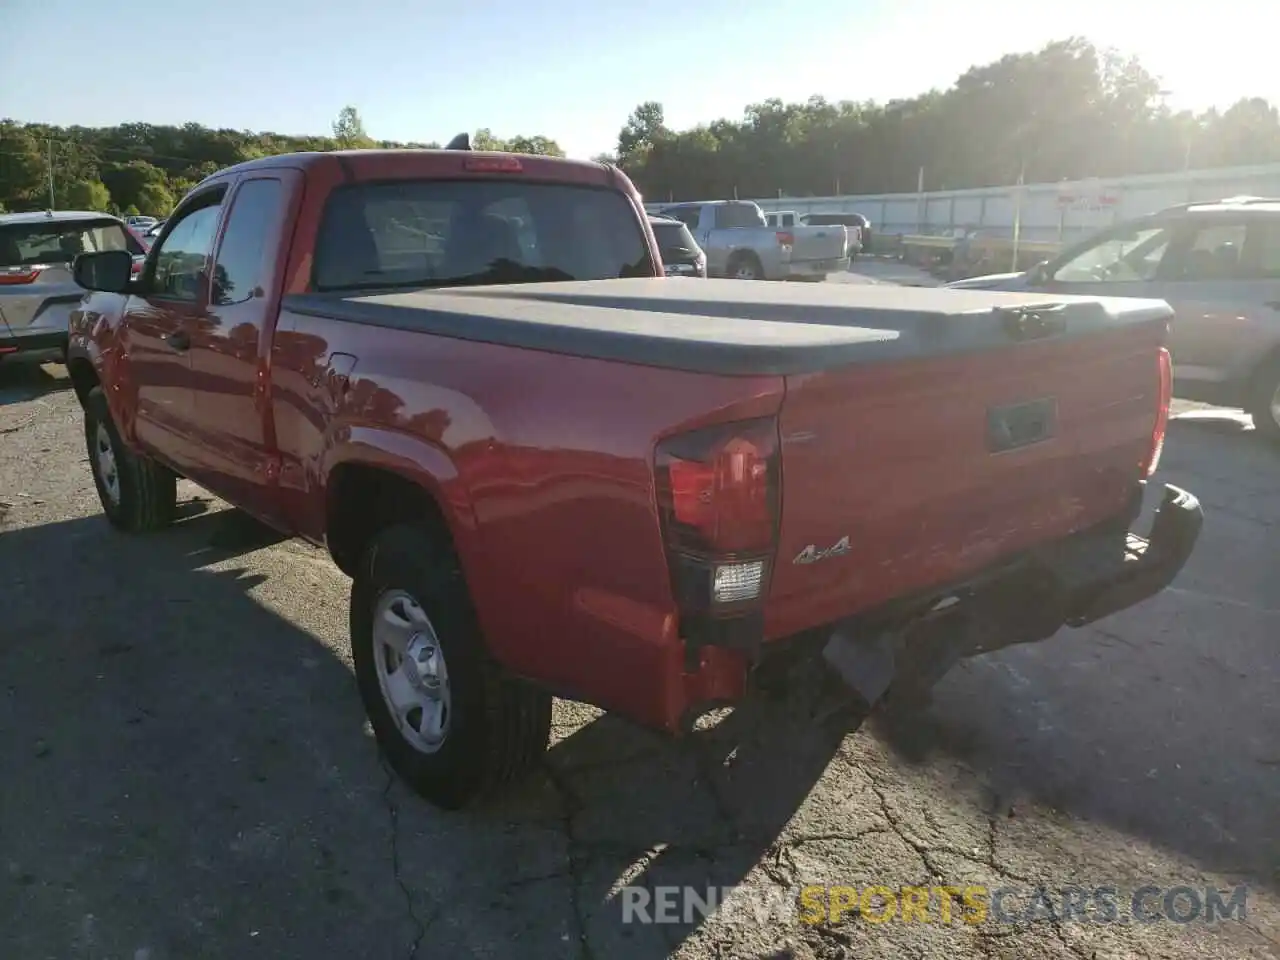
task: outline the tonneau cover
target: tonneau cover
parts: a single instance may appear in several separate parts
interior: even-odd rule
[[[289,311],[458,338],[623,362],[727,375],[790,375],[861,363],[928,358],[1013,345],[1008,322],[1011,311],[1050,307],[1059,338],[1071,338],[1121,326],[1170,318],[1173,313],[1164,301],[838,283],[808,285],[720,280],[644,278],[580,282],[495,285],[347,295],[336,293],[289,295],[282,306]]]

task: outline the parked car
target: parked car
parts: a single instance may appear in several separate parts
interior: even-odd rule
[[[770,228],[760,207],[752,201],[713,201],[672,205],[659,211],[660,215],[684,222],[707,255],[709,276],[728,277],[744,280],[824,279],[827,274],[846,271],[848,267],[848,233],[841,227],[813,227],[801,226],[785,229]]]
[[[458,150],[309,153],[256,159],[206,178],[180,204],[137,281],[124,250],[81,256],[75,275],[91,292],[73,314],[69,371],[83,410],[90,467],[106,517],[124,531],[156,530],[175,519],[175,478],[184,475],[284,533],[322,544],[352,582],[349,623],[356,680],[377,741],[401,777],[431,801],[453,808],[531,768],[547,745],[553,694],[592,702],[664,731],[679,732],[707,705],[742,698],[755,668],[817,647],[868,703],[925,689],[960,658],[1090,622],[1160,591],[1184,563],[1200,529],[1200,509],[1191,495],[1168,487],[1150,541],[1127,535],[1160,452],[1168,407],[1167,306],[1159,301],[1096,300],[848,285],[813,288],[663,279],[657,247],[635,189],[621,172],[595,163]]]
[[[0,214],[0,357],[24,354],[36,359],[62,358],[68,340],[68,316],[82,292],[73,279],[71,266],[78,253],[112,250],[125,251],[140,261],[146,250],[118,218],[100,213],[77,211]]]
[[[813,226],[845,225],[850,235],[851,258],[864,251],[870,251],[872,233],[870,220],[862,214],[841,212],[833,213],[814,212],[803,216],[802,223]]]
[[[1169,343],[1173,359],[1176,395],[1188,399],[1244,408],[1251,414],[1258,433],[1280,443],[1280,199],[1234,198],[1221,201],[1181,205],[1119,224],[1070,247],[1028,271],[973,278],[948,284],[955,289],[1033,290],[1050,294],[1076,293],[1099,296],[1154,297],[1167,301],[1175,311]]]
[[[655,238],[666,276],[680,276],[707,277],[707,260],[705,254],[697,244],[685,224],[677,220],[658,217],[649,217],[649,223]]]
[[[157,218],[143,215],[134,215],[126,217],[125,221],[127,226],[144,234],[157,224]]]

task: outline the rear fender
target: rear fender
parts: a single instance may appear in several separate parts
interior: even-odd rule
[[[336,422],[331,424],[326,437],[323,456],[318,472],[323,481],[319,486],[323,494],[319,499],[319,511],[327,509],[328,480],[338,466],[356,464],[377,468],[396,474],[422,487],[437,503],[459,550],[465,549],[464,543],[473,541],[476,525],[470,497],[462,483],[456,467],[446,451],[416,436],[401,431],[366,425],[357,426]]]

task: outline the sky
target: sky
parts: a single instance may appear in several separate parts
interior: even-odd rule
[[[771,97],[886,100],[946,87],[967,68],[1076,34],[1136,56],[1161,80],[1173,108],[1226,106],[1243,96],[1263,96],[1280,105],[1280,72],[1274,69],[1274,35],[1257,21],[1265,2],[1238,0],[1192,5],[1144,0],[1072,0],[1068,3],[932,0],[697,0],[677,4],[590,0],[472,0],[470,5],[422,0],[216,0],[210,4],[162,0],[42,0],[20,17],[18,0],[0,0],[4,37],[0,68],[0,118],[94,127],[129,122],[203,125],[293,134],[328,134],[339,109],[354,104],[370,137],[402,141],[446,141],[457,132],[487,127],[499,136],[546,134],[576,157],[611,150],[631,110],[646,99],[663,103],[668,126],[680,129],[726,117],[739,119],[745,105]],[[50,24],[56,24],[57,59],[49,60]]]

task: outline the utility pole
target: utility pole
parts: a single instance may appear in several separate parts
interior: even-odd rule
[[[54,168],[54,142],[53,138],[48,138],[48,176],[49,198],[49,210],[53,211],[55,207]]]

